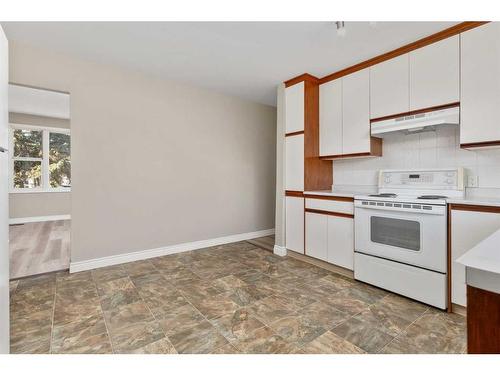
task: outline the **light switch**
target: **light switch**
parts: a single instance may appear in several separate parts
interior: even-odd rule
[[[478,182],[478,176],[476,175],[469,175],[467,179],[467,187],[474,188],[478,187],[479,183]]]

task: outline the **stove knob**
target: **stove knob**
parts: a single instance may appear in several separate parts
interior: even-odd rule
[[[445,183],[446,181],[446,184],[452,184],[453,182],[453,180],[451,179],[446,179]]]

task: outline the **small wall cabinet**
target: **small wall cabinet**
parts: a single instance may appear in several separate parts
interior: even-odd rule
[[[304,104],[305,86],[304,82],[300,82],[285,89],[285,117],[286,119],[285,130],[286,134],[300,131],[304,131]]]
[[[460,37],[456,35],[415,50],[409,53],[409,85],[410,111],[453,103],[460,102]]]
[[[460,143],[463,148],[469,148],[485,146],[500,146],[500,129],[498,117],[500,106],[500,23],[492,22],[465,32],[461,34],[461,108]]]
[[[342,155],[342,79],[337,79],[320,85],[319,92],[319,114],[320,118],[319,120],[320,134],[319,138],[320,144],[320,155]]]
[[[286,223],[285,232],[286,230],[285,240],[287,249],[303,254],[304,254],[304,198],[298,197],[286,196],[286,215],[285,219]]]
[[[371,119],[407,112],[409,111],[409,54],[402,55],[370,67],[370,115]]]
[[[451,278],[452,290],[451,297],[452,303],[464,306],[466,305],[466,286],[465,267],[455,261],[459,257],[500,228],[500,207],[498,213],[492,212],[470,211],[470,208],[452,204],[450,217],[451,227]]]
[[[320,85],[320,104],[319,109],[320,127],[320,157],[324,159],[369,156],[381,156],[381,140],[370,136],[370,92],[369,69],[364,69],[335,80]]]

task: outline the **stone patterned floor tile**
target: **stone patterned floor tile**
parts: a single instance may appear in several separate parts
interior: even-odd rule
[[[114,279],[122,278],[127,276],[122,266],[123,265],[115,265],[113,266],[105,267],[96,269],[91,271],[94,281],[99,285],[100,283],[110,281]]]
[[[244,339],[234,343],[234,344],[241,352],[252,354],[285,354],[290,352],[296,348],[296,346],[288,342],[277,334],[271,329],[265,326],[256,330],[249,336]]]
[[[397,334],[390,334],[379,328],[379,322],[375,323],[371,321],[365,320],[357,316],[351,318],[345,322],[335,327],[331,331],[335,334],[367,352],[372,353],[376,353],[386,346]]]
[[[332,331],[328,331],[308,344],[301,348],[301,352],[308,354],[360,354],[365,352],[362,349],[336,335]]]
[[[220,347],[211,352],[210,354],[244,354],[236,348],[234,346],[230,344],[226,344],[226,345]]]
[[[144,346],[134,350],[129,353],[133,354],[178,354],[171,342],[166,337],[156,341],[148,344]]]
[[[318,353],[464,353],[466,349],[466,323],[463,316],[449,314],[290,257],[278,257],[245,241],[72,274],[64,271],[11,281],[11,352],[16,353],[195,353],[290,353],[295,354]]]
[[[234,302],[227,294],[219,294],[209,298],[200,300],[196,300],[192,301],[193,305],[208,319],[212,319],[235,312],[240,306]]]
[[[103,310],[110,310],[121,306],[140,301],[141,298],[137,290],[129,277],[123,277],[100,283],[98,286],[97,290],[100,297]]]
[[[348,320],[351,316],[349,313],[343,312],[330,306],[320,302],[316,302],[309,305],[300,310],[298,310],[298,314],[304,315],[320,323],[325,330],[329,330],[338,325]]]
[[[52,316],[52,310],[41,310],[21,315],[11,314],[10,329],[10,349],[11,353],[49,353],[50,349]]]
[[[160,324],[165,333],[168,335],[174,334],[197,325],[206,320],[206,318],[196,309],[192,305],[188,304],[168,311],[160,310],[162,311],[153,310],[153,313]]]
[[[270,296],[255,303],[249,306],[249,308],[252,312],[256,314],[257,318],[261,321],[266,324],[270,324],[293,313],[293,311],[281,303],[279,299],[275,296]]]
[[[264,324],[256,318],[254,314],[248,308],[242,308],[233,313],[211,320],[211,322],[222,334],[226,339],[232,342],[246,338],[254,331],[259,328],[264,327]]]
[[[279,335],[286,340],[299,346],[301,346],[313,340],[317,337],[321,335],[326,331],[320,323],[306,315],[299,315],[293,314],[280,319],[271,324],[270,327]]]
[[[227,344],[228,342],[217,330],[212,324],[205,320],[194,326],[174,334],[168,335],[169,340],[174,346],[178,353],[183,354],[187,353],[192,354],[204,354],[212,352],[218,348]]]
[[[93,354],[103,354],[112,353],[112,349],[110,339],[108,336],[106,326],[102,315],[97,315],[79,321],[74,323],[69,323],[65,325],[55,326],[52,336],[52,353],[59,354],[67,353],[76,354],[92,353]]]

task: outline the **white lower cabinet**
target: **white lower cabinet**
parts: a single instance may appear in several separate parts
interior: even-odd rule
[[[286,248],[293,251],[304,254],[304,198],[287,196],[286,199],[286,223],[285,234]]]
[[[455,210],[452,207],[451,214],[451,246],[452,268],[451,272],[452,284],[452,303],[464,306],[466,305],[466,284],[465,267],[455,261],[459,257],[500,228],[500,214],[496,213],[469,211]]]
[[[352,270],[353,270],[354,249],[354,219],[346,217],[332,216],[328,216],[328,255],[327,262]]]
[[[306,212],[306,255],[325,261],[328,261],[328,215]]]
[[[328,262],[332,264],[352,270],[353,269],[354,247],[354,221],[352,218],[318,213],[306,212],[306,220],[305,227],[306,237],[305,239],[306,243],[305,254],[312,257]]]

